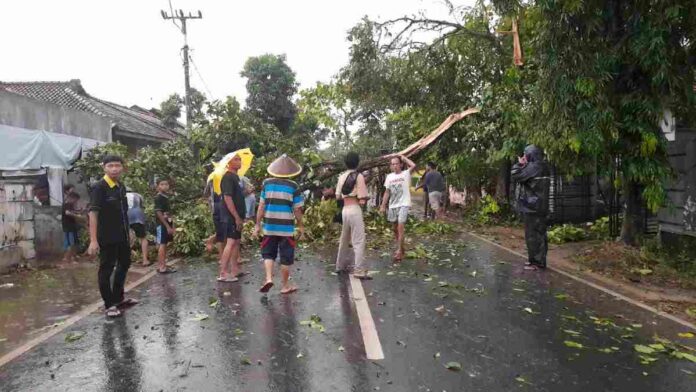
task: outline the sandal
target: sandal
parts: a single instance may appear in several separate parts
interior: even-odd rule
[[[121,311],[115,306],[109,307],[111,308],[106,309],[105,313],[107,317],[112,318],[118,317],[122,315]]]
[[[354,273],[353,276],[354,277],[360,280],[370,280],[374,279],[370,276],[369,276],[368,272],[363,272],[359,273]]]
[[[281,294],[289,294],[297,291],[299,289],[296,287],[292,287],[286,290],[281,290]]]
[[[119,308],[124,307],[137,305],[139,302],[139,301],[133,298],[127,298],[125,299],[116,305]]]
[[[273,287],[274,283],[272,282],[266,282],[260,289],[259,291],[262,293],[266,293]]]

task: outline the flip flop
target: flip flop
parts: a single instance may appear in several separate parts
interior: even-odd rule
[[[262,293],[267,293],[273,286],[274,285],[273,282],[266,282],[260,289],[259,291]]]
[[[117,308],[132,306],[136,305],[140,302],[139,301],[133,298],[129,298],[125,299],[115,306],[119,307]]]
[[[112,318],[118,317],[122,315],[121,311],[115,306],[109,307],[111,308],[106,309],[105,313],[107,317]]]
[[[297,291],[298,289],[297,287],[293,287],[288,290],[286,291],[281,290],[281,294],[290,294]]]

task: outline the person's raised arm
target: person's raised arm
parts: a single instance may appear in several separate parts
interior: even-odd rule
[[[401,155],[400,156],[401,160],[408,166],[408,170],[412,172],[414,171],[417,165],[411,160],[405,156]]]

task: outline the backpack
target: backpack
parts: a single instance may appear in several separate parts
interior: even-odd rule
[[[341,188],[341,193],[343,196],[348,195],[352,192],[355,187],[357,180],[358,172],[356,171],[352,171],[347,177],[344,182],[344,183]]]

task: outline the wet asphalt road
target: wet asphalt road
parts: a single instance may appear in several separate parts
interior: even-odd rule
[[[367,361],[348,279],[330,274],[331,265],[305,250],[293,271],[299,293],[282,297],[275,288],[267,298],[256,292],[261,279],[261,263],[245,266],[253,273],[238,283],[215,284],[215,264],[194,261],[181,265],[177,274],[155,277],[130,293],[142,302],[117,320],[106,320],[100,312],[86,318],[0,369],[0,391],[453,391],[696,391],[696,363],[675,359],[659,352],[647,355],[652,364],[642,364],[634,344],[654,344],[655,333],[677,344],[696,346],[696,339],[680,339],[676,335],[685,328],[552,272],[536,273],[523,272],[520,258],[466,236],[455,240],[448,238],[433,241],[431,262],[408,261],[393,270],[385,260],[376,261],[372,269],[380,271],[364,287],[385,355],[384,361]],[[301,324],[314,314],[320,317],[324,331]],[[68,343],[65,336],[72,332],[85,332],[81,339]],[[446,363],[459,362],[461,371],[447,370]],[[195,318],[202,314],[209,316],[204,321]]]

